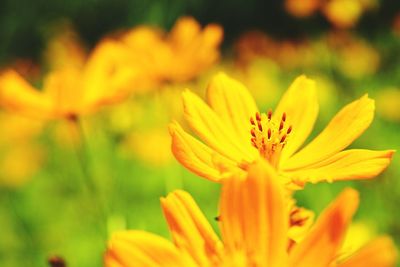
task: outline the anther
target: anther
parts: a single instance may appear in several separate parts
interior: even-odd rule
[[[262,126],[261,121],[258,121],[257,123],[259,131],[263,131],[263,130]]]
[[[253,137],[256,137],[255,130],[253,127],[250,132]]]
[[[254,118],[252,117],[250,117],[250,121],[251,125],[255,126]]]
[[[287,128],[287,134],[290,134],[292,130],[292,126],[289,126],[288,130]]]
[[[285,111],[282,115],[282,121],[285,122],[286,120],[286,115]]]
[[[261,121],[261,116],[259,112],[256,112],[256,119],[257,121]]]
[[[279,131],[281,131],[282,130],[284,126],[284,122],[282,121],[280,122]]]
[[[280,143],[283,143],[285,141],[286,137],[286,135],[283,135],[280,141]]]
[[[258,146],[257,146],[255,138],[252,138],[251,141],[252,145],[256,148],[258,148]]]
[[[267,114],[268,120],[271,120],[272,116],[272,111],[273,110],[269,109]]]
[[[270,139],[272,134],[272,132],[270,128],[269,127],[268,131],[267,135],[268,133],[268,139]]]

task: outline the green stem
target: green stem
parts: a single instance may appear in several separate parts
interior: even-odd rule
[[[89,200],[93,209],[94,215],[99,218],[100,225],[96,224],[100,229],[99,230],[104,238],[106,238],[106,218],[107,218],[104,207],[103,202],[100,197],[99,191],[90,168],[90,164],[91,164],[89,156],[90,154],[90,150],[87,141],[86,136],[83,125],[81,119],[76,118],[72,120],[79,133],[79,143],[74,149],[77,161],[82,175],[83,181],[82,181],[84,189],[82,190],[86,191]]]

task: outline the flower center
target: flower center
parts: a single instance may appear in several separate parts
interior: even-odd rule
[[[272,117],[272,112],[270,109],[267,114],[257,112],[254,117],[250,117],[250,122],[252,126],[250,133],[251,133],[251,142],[254,147],[258,150],[261,156],[270,162],[273,166],[277,167],[279,163],[280,154],[287,142],[289,134],[292,132],[292,127],[286,123],[286,113],[284,112],[281,117],[280,121]]]

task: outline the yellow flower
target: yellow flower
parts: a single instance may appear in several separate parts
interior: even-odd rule
[[[171,123],[170,130],[172,138],[172,151],[180,163],[197,174],[213,181],[218,181],[231,172],[246,170],[247,166],[259,158],[269,161],[278,171],[282,178],[285,177],[294,184],[302,185],[306,182],[312,182],[372,178],[384,170],[390,162],[394,150],[378,151],[359,149],[342,150],[351,144],[370,124],[374,115],[374,102],[366,95],[344,107],[331,121],[325,129],[304,148],[300,149],[312,129],[318,113],[318,106],[315,83],[304,76],[297,77],[282,98],[275,111],[260,113],[253,99],[243,85],[223,74],[218,74],[212,80],[207,91],[208,106],[197,96],[189,91],[183,92],[184,114],[187,122],[194,131],[206,144],[204,144],[184,131],[178,123]]]
[[[169,143],[170,139],[166,130],[166,126],[163,127],[161,127],[152,129],[148,129],[140,131],[133,131],[126,136],[122,142],[120,149],[124,155],[130,157],[134,156],[138,157],[146,163],[150,164],[152,166],[160,167],[169,164],[174,159],[170,151]],[[144,144],[143,140],[147,140]]]
[[[109,40],[105,40],[98,45],[92,53],[85,65],[81,68],[69,66],[52,71],[44,77],[43,88],[39,91],[22,78],[17,72],[11,70],[7,70],[0,74],[0,104],[7,109],[20,113],[26,116],[35,117],[44,119],[61,118],[69,118],[88,113],[93,111],[106,104],[117,102],[124,98],[135,84],[138,74],[135,69],[126,66],[125,61],[125,50],[121,48],[119,44]]]
[[[363,266],[386,267],[395,266],[396,252],[393,244],[389,237],[382,237],[370,243],[346,259],[339,261],[337,257],[348,226],[358,206],[358,193],[351,189],[344,190],[326,209],[304,239],[297,244],[287,239],[289,216],[286,208],[288,204],[281,184],[273,169],[265,163],[260,163],[250,166],[248,176],[243,179],[236,177],[224,180],[221,194],[219,224],[221,231],[221,241],[189,194],[183,191],[176,191],[161,200],[162,206],[174,243],[152,234],[141,231],[125,231],[117,232],[111,237],[105,257],[105,267],[175,266],[230,267],[311,267],[359,267]]]
[[[43,127],[43,123],[38,121],[15,115],[6,113],[2,111],[0,115],[0,186],[4,185],[10,187],[18,187],[24,185],[36,173],[40,170],[45,160],[45,149],[36,141]]]
[[[196,77],[212,65],[219,57],[219,51],[218,47],[222,40],[223,32],[221,27],[215,24],[209,24],[202,29],[199,23],[194,19],[190,17],[183,17],[177,21],[170,33],[167,34],[160,30],[144,26],[138,27],[131,30],[122,37],[121,41],[128,46],[131,56],[135,58],[132,64],[138,64],[143,68],[148,70],[148,74],[157,82],[171,81],[176,82],[182,82],[190,80]]]
[[[304,40],[300,41],[286,40],[276,40],[262,32],[254,31],[250,31],[242,35],[235,44],[235,50],[238,64],[246,66],[255,59],[264,58],[270,59],[284,69],[305,68],[321,63],[321,58],[315,55],[319,55],[320,53],[317,49],[317,45]]]
[[[394,121],[395,122],[399,122],[400,120],[400,89],[395,87],[389,87],[379,90],[377,93],[377,112],[383,117],[388,120]]]
[[[51,70],[57,69],[61,69],[67,67],[80,67],[84,65],[87,56],[85,51],[84,46],[79,37],[77,33],[73,30],[72,26],[68,23],[63,23],[54,29],[55,34],[48,40],[44,53],[44,57],[46,64]]]
[[[357,0],[331,0],[326,2],[324,6],[323,6],[322,10],[328,20],[335,26],[339,28],[349,28],[355,26],[363,12],[363,5],[361,1]]]

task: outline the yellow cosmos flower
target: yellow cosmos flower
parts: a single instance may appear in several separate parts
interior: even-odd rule
[[[335,26],[339,28],[349,28],[354,26],[358,21],[363,12],[363,5],[361,1],[357,0],[331,0],[326,2],[324,6],[323,5],[322,11],[328,20]]]
[[[389,88],[384,88],[378,91],[377,94],[377,112],[383,117],[388,120],[394,121],[395,122],[399,122],[400,120],[400,88],[392,87],[387,87]]]
[[[39,135],[44,125],[40,121],[29,119],[28,118],[6,113],[2,111],[0,115],[0,186],[17,187],[22,186],[32,178],[34,174],[38,172],[42,166],[46,155],[44,147],[40,145],[37,141]]]
[[[218,74],[212,80],[207,91],[208,106],[197,96],[189,91],[183,92],[184,115],[191,128],[207,144],[204,144],[184,131],[178,123],[171,123],[170,130],[172,138],[172,151],[180,163],[195,173],[213,181],[218,181],[231,172],[245,170],[249,164],[260,158],[267,160],[276,168],[282,177],[290,178],[291,183],[302,185],[306,182],[312,182],[372,178],[384,170],[391,161],[393,150],[377,151],[358,149],[343,150],[355,140],[370,124],[374,115],[374,102],[366,95],[344,107],[320,134],[304,148],[300,149],[312,129],[318,113],[318,107],[315,82],[303,76],[298,77],[292,84],[282,98],[275,111],[260,113],[253,99],[243,85],[223,74]]]
[[[46,65],[52,70],[57,69],[61,69],[67,67],[80,67],[84,65],[86,60],[87,55],[84,46],[77,33],[73,30],[72,26],[68,23],[64,23],[55,28],[54,30],[56,33],[47,41],[46,48],[43,54],[45,61]]]
[[[215,24],[209,24],[202,29],[200,24],[194,19],[190,17],[183,17],[178,20],[172,29],[171,32],[167,34],[161,30],[143,26],[135,28],[124,35],[120,40],[129,47],[131,56],[135,57],[134,64],[138,64],[143,68],[147,69],[150,75],[157,82],[169,81],[180,82],[191,80],[208,68],[219,58],[219,46],[222,40],[223,32],[221,27]]]
[[[304,239],[298,243],[291,242],[287,237],[289,225],[289,215],[286,208],[288,204],[281,184],[273,169],[265,163],[260,162],[251,166],[247,177],[243,179],[236,177],[224,180],[221,194],[219,225],[221,230],[222,242],[218,237],[190,195],[182,191],[176,191],[161,200],[162,206],[174,243],[152,234],[140,231],[124,231],[115,233],[110,240],[105,258],[105,267],[175,266],[230,267],[311,267],[359,267],[363,266],[386,267],[395,266],[396,252],[390,237],[382,237],[370,243],[349,257],[338,261],[339,252],[348,226],[358,206],[358,193],[351,189],[344,190],[337,198],[322,214]]]
[[[109,40],[105,40],[98,45],[82,68],[77,68],[69,66],[59,69],[50,72],[44,79],[42,90],[38,90],[31,85],[22,77],[16,72],[12,70],[7,70],[0,74],[0,104],[7,109],[32,117],[36,117],[45,119],[58,118],[69,118],[88,113],[93,111],[106,104],[117,102],[124,98],[135,84],[138,76],[136,70],[123,64],[126,59],[125,53],[118,43]]]

